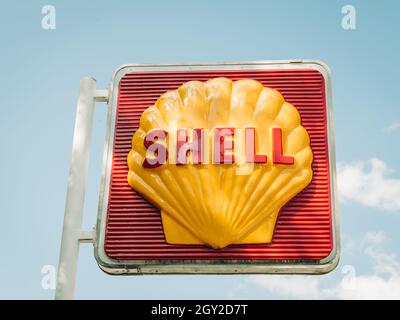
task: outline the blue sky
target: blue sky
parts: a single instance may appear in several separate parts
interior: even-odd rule
[[[400,238],[398,230],[400,219],[400,174],[399,155],[400,113],[397,96],[399,85],[399,2],[393,1],[230,1],[99,1],[95,2],[67,1],[12,1],[3,4],[0,13],[1,67],[0,146],[2,153],[0,160],[0,251],[0,298],[53,298],[55,291],[42,289],[42,266],[57,265],[58,260],[76,104],[80,77],[95,76],[100,88],[105,88],[118,65],[127,63],[296,59],[319,59],[328,64],[333,73],[333,99],[336,148],[341,196],[340,213],[343,252],[339,267],[327,276],[167,276],[111,277],[100,271],[95,262],[91,245],[81,246],[76,298],[169,298],[173,299],[192,298],[303,298],[400,297]],[[98,104],[95,114],[84,223],[86,228],[92,228],[96,218],[106,111],[105,105]],[[56,7],[56,30],[46,30],[41,27],[41,9],[46,3]],[[356,8],[356,30],[343,30],[341,8],[348,3]]]

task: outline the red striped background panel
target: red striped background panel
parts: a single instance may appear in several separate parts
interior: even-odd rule
[[[294,69],[292,70],[249,70],[145,72],[133,72],[125,74],[120,81],[119,87],[111,172],[104,247],[106,254],[111,258],[117,260],[248,260],[287,260],[291,261],[308,260],[321,260],[329,255],[333,247],[330,188],[327,121],[324,77],[316,70]],[[165,242],[159,210],[146,201],[127,184],[127,155],[131,147],[131,138],[138,127],[141,114],[148,107],[152,105],[161,94],[168,90],[175,89],[185,82],[192,80],[204,81],[215,77],[226,77],[235,80],[250,78],[261,82],[264,86],[273,88],[281,92],[287,101],[293,104],[299,110],[303,125],[309,133],[314,157],[313,166],[313,179],[309,186],[294,198],[281,210],[271,244],[233,245],[221,250],[216,250],[202,246],[170,245]]]

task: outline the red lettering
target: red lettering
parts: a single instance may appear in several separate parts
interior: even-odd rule
[[[177,129],[176,164],[179,165],[189,164],[188,156],[192,153],[192,163],[196,165],[204,163],[204,149],[205,129],[196,127],[193,131],[192,141],[188,142],[189,138],[188,129]],[[144,145],[147,150],[145,158],[143,162],[143,167],[148,168],[156,168],[167,162],[168,152],[166,145],[166,139],[168,132],[161,129],[153,129],[145,136]],[[231,164],[235,163],[234,147],[235,139],[235,128],[214,128],[213,159],[213,164]],[[291,155],[285,155],[283,151],[282,129],[277,127],[272,129],[272,137],[271,141],[272,157],[273,164],[277,164],[294,165],[294,157]],[[254,127],[249,127],[245,129],[245,151],[246,163],[267,163],[268,159],[267,155],[256,153],[256,131]]]
[[[245,128],[245,138],[246,162],[249,163],[266,163],[267,161],[267,157],[266,155],[262,155],[256,154],[255,132],[255,128]]]
[[[214,135],[214,151],[213,155],[215,164],[232,164],[235,160],[233,152],[234,149],[234,142],[233,140],[234,136],[235,128],[215,128]],[[228,154],[227,155],[226,151],[232,151],[232,153]]]
[[[294,160],[293,156],[285,155],[283,154],[282,139],[282,129],[280,128],[272,128],[272,139],[273,159],[273,163],[276,164],[285,164],[292,165],[294,164]]]
[[[199,164],[203,163],[203,150],[204,130],[201,128],[193,129],[193,137],[192,142],[188,142],[188,133],[186,129],[178,129],[177,134],[177,165],[187,164],[189,152],[192,152],[192,156],[193,164]]]
[[[147,150],[145,159],[143,162],[143,167],[148,168],[155,168],[160,166],[166,162],[167,158],[167,148],[162,144],[156,142],[160,140],[165,140],[168,133],[166,130],[156,129],[149,132],[145,137],[144,141],[144,145]]]

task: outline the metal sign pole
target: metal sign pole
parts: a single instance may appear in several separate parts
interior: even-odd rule
[[[80,80],[80,92],[78,101],[73,140],[72,154],[68,184],[60,255],[55,296],[56,299],[73,299],[75,286],[80,242],[94,242],[94,232],[81,230],[83,214],[86,180],[88,169],[92,126],[95,102],[98,101],[107,101],[108,94],[106,90],[96,90],[96,81],[94,78],[86,77]]]

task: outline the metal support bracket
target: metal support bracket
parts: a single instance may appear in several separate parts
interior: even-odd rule
[[[107,89],[103,90],[95,90],[94,97],[95,102],[108,102],[108,99],[109,93]]]
[[[82,224],[86,181],[88,170],[92,127],[95,102],[108,102],[108,90],[96,90],[96,80],[90,77],[86,77],[80,80],[80,91],[77,105],[76,118],[73,139],[72,154],[68,184],[62,236],[59,263],[55,296],[56,299],[73,299],[74,295],[75,286],[80,243],[95,243],[95,231],[81,231]]]
[[[78,239],[79,243],[95,243],[95,240],[96,234],[95,230],[81,230]]]

